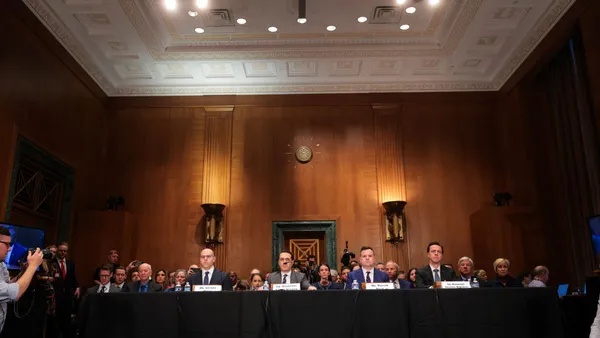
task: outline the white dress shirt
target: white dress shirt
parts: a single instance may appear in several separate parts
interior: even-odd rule
[[[291,284],[291,278],[292,272],[291,270],[287,272],[281,272],[281,283],[283,284],[284,279],[284,275],[288,275],[287,276],[285,283],[286,284]]]
[[[213,274],[215,269],[214,266],[207,270],[202,269],[202,273],[201,277],[202,283],[204,283],[204,279],[207,271],[208,273],[209,271],[208,278],[208,282],[210,283]]]
[[[370,269],[372,270],[368,270],[362,269],[363,273],[364,281],[367,282],[367,272],[371,272],[369,274],[369,279],[370,277],[371,282],[374,282],[374,273],[375,269],[373,268]]]
[[[600,300],[599,302],[596,316],[591,326],[590,338],[596,338],[600,337]]]
[[[433,281],[435,282],[435,274],[434,270],[437,269],[438,271],[438,275],[440,279],[441,282],[442,280],[441,267],[441,263],[440,266],[436,268],[430,265],[430,268],[432,272]]]
[[[105,285],[104,285],[99,285],[97,293],[109,293],[110,287],[111,284],[109,283]],[[104,286],[106,290],[102,291],[102,287]]]

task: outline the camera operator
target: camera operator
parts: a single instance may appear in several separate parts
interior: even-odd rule
[[[30,250],[27,256],[28,267],[22,275],[16,282],[10,283],[8,270],[4,262],[11,247],[11,237],[9,230],[3,227],[0,227],[0,332],[2,331],[6,317],[7,303],[10,301],[18,300],[27,289],[37,269],[41,264],[43,259],[43,255],[38,247],[33,254]]]
[[[320,281],[319,270],[317,265],[316,256],[312,255],[309,255],[306,262],[307,266],[305,271],[307,278],[311,284],[313,284],[319,281]]]

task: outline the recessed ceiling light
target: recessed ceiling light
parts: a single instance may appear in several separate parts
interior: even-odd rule
[[[367,21],[368,20],[367,17],[362,16],[357,19],[359,21],[357,22],[363,23]]]
[[[328,31],[334,31],[336,30],[336,26],[331,25],[326,28]]]
[[[273,26],[269,27],[268,26],[268,31],[271,32],[277,32],[278,28],[277,30],[277,27]]]
[[[407,30],[411,27],[407,24],[403,24],[405,25],[401,25],[400,28],[402,30]]]
[[[429,0],[429,4],[433,6],[437,5],[438,3],[439,5],[440,0]]]
[[[243,18],[238,18],[237,21],[238,24],[242,25],[246,24],[247,20]]]
[[[298,18],[297,21],[298,23],[303,24],[307,22],[307,19],[305,18]]]
[[[176,0],[165,0],[165,7],[169,10],[175,10],[177,6]]]
[[[188,14],[190,17],[194,17],[198,16],[198,12],[194,11],[189,11]]]
[[[197,7],[203,9],[208,7],[208,0],[196,0],[196,3]]]
[[[404,4],[405,2],[405,0],[396,0],[396,3],[400,5]]]
[[[414,13],[416,12],[416,8],[414,7],[408,7],[407,9],[406,7],[406,12],[410,14]]]
[[[200,34],[204,33],[204,29],[200,28],[195,28],[195,32],[199,34]]]

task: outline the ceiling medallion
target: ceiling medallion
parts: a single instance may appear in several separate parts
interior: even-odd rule
[[[307,146],[303,145],[296,150],[295,155],[297,161],[301,163],[305,164],[311,161],[313,156],[313,153],[311,148]]]

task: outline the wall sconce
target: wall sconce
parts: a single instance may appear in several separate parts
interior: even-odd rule
[[[205,213],[202,219],[202,224],[205,230],[205,242],[209,244],[223,244],[223,232],[224,222],[223,211],[226,205],[220,204],[202,204],[201,206]]]
[[[390,201],[382,204],[385,210],[384,226],[386,230],[386,241],[391,242],[398,242],[404,240],[404,225],[405,223],[404,208],[407,202],[403,201]]]

